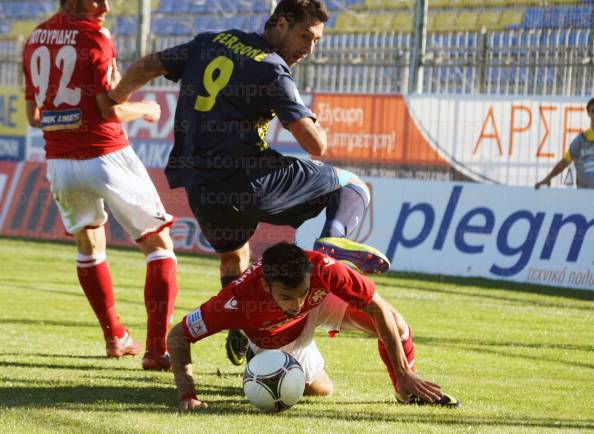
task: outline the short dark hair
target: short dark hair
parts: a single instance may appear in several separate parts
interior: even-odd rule
[[[594,105],[594,98],[591,98],[588,102],[586,106],[587,111],[589,111],[591,106]]]
[[[274,26],[281,17],[284,17],[289,23],[290,27],[291,27],[298,23],[306,21],[326,23],[329,19],[329,14],[325,4],[318,0],[281,0],[275,8],[273,13],[265,23],[265,30],[266,30]]]
[[[306,274],[311,271],[312,266],[303,250],[296,245],[285,242],[276,244],[264,251],[262,258],[262,266],[264,279],[269,285],[273,282],[278,282],[288,288],[296,288],[304,281]]]

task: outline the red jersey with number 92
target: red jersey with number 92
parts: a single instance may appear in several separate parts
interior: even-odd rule
[[[63,14],[58,13],[37,27],[26,42],[23,55],[23,66],[26,83],[26,99],[35,101],[36,105],[40,110],[41,120],[40,124],[46,144],[46,158],[88,159],[109,153],[127,146],[127,136],[120,122],[109,122],[102,118],[96,102],[96,94],[110,91],[115,54],[115,50],[109,31],[97,24],[90,21],[75,19]]]

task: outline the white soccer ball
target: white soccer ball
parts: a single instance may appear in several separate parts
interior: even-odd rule
[[[269,350],[261,353],[252,358],[244,371],[243,384],[243,389],[246,396],[251,403],[264,412],[280,412],[293,406],[301,399],[305,386],[305,377],[303,369],[297,360],[288,353],[278,350]]]

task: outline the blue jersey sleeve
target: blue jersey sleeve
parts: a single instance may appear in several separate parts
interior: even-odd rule
[[[303,102],[293,79],[287,75],[280,75],[272,84],[272,91],[269,95],[269,101],[272,108],[285,128],[291,122],[307,117],[316,120],[315,115]]]
[[[166,49],[157,53],[161,61],[167,72],[165,78],[175,82],[179,81],[182,77],[188,60],[200,49],[204,34],[199,34],[192,40],[186,43],[172,47]]]

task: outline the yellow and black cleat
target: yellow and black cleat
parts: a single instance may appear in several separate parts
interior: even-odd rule
[[[434,402],[430,402],[414,395],[407,404],[414,405],[424,405],[439,406],[449,408],[457,408],[461,407],[461,402],[453,396],[443,393],[441,399]],[[404,403],[404,402],[396,393],[396,397],[399,403]]]
[[[327,237],[318,239],[314,245],[314,250],[320,252],[340,261],[345,263],[353,268],[354,267],[363,273],[374,273],[379,274],[388,271],[390,266],[390,262],[386,256],[381,252],[373,247],[344,238]]]
[[[247,338],[238,330],[229,330],[226,340],[225,346],[228,359],[235,365],[238,366],[242,365],[244,363],[247,350],[249,346],[249,342]]]

